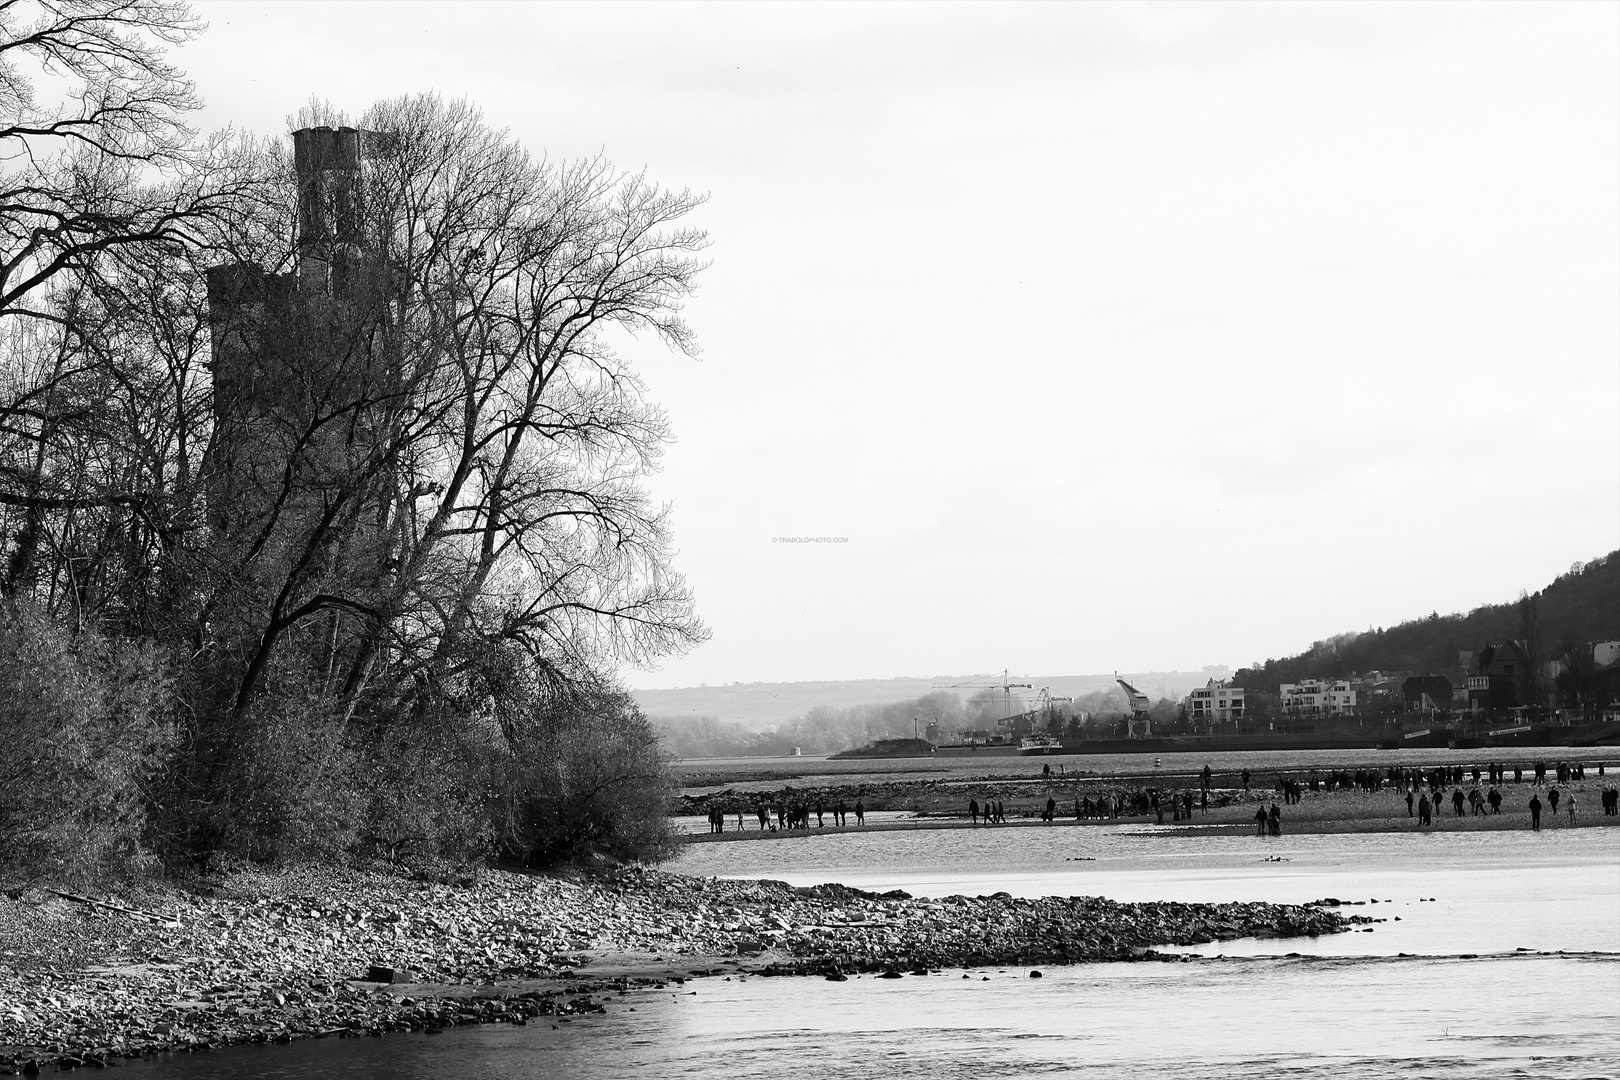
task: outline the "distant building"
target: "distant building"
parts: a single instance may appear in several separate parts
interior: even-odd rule
[[[1402,709],[1404,672],[1384,672],[1375,670],[1350,679],[1350,686],[1355,695],[1356,709],[1359,715],[1378,715],[1391,716]]]
[[[1477,653],[1473,672],[1468,677],[1468,707],[1477,711],[1505,711],[1532,704],[1531,695],[1534,674],[1529,657],[1518,641],[1510,640],[1498,646],[1488,646]]]
[[[1280,684],[1281,707],[1285,715],[1295,716],[1353,715],[1356,708],[1356,692],[1347,681],[1327,682],[1319,680],[1308,680],[1295,684]]]
[[[1244,688],[1230,685],[1228,680],[1218,681],[1212,678],[1205,687],[1193,689],[1184,702],[1190,719],[1195,723],[1223,723],[1241,720],[1244,713]]]
[[[1450,709],[1455,698],[1454,689],[1449,679],[1438,674],[1408,677],[1402,685],[1403,708],[1411,712],[1430,712]]]

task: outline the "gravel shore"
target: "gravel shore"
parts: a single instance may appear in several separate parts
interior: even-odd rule
[[[1121,904],[1097,898],[954,897],[924,900],[898,893],[877,895],[832,885],[796,889],[780,882],[701,879],[637,868],[597,874],[537,876],[489,870],[452,885],[386,873],[308,867],[268,873],[245,868],[191,889],[149,887],[110,897],[68,897],[39,889],[0,897],[0,1072],[51,1063],[96,1065],[117,1057],[235,1043],[363,1034],[602,1011],[604,996],[625,988],[735,972],[839,977],[856,972],[902,973],[950,967],[1068,963],[1149,957],[1154,946],[1263,935],[1294,936],[1340,932],[1356,921],[1325,908],[1259,904]]]

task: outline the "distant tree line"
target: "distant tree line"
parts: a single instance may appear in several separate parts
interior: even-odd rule
[[[657,717],[653,719],[666,751],[677,757],[782,756],[797,748],[806,754],[837,753],[883,739],[912,737],[914,727],[920,735],[930,722],[937,722],[942,730],[956,731],[969,716],[960,697],[949,690],[938,690],[914,699],[897,702],[836,708],[814,707],[801,716],[768,728],[703,716],[687,718]]]
[[[668,439],[667,423],[613,340],[645,334],[686,355],[697,345],[681,314],[706,238],[682,222],[702,201],[597,161],[537,159],[465,104],[424,96],[381,102],[356,119],[370,157],[356,184],[314,196],[285,139],[197,135],[187,120],[200,103],[165,51],[201,31],[185,5],[166,0],[0,6],[0,678],[0,872],[87,873],[143,865],[205,865],[222,854],[264,859],[373,855],[399,859],[505,857],[533,863],[591,854],[652,858],[668,852],[663,755],[652,727],[608,673],[689,648],[707,635],[670,560],[668,519],[641,486]],[[342,125],[340,113],[312,104],[295,126]]]
[[[809,709],[805,714],[769,728],[710,716],[652,718],[662,744],[671,755],[681,758],[762,756],[784,756],[796,749],[807,755],[837,753],[884,740],[926,736],[929,723],[936,723],[941,742],[949,742],[966,732],[982,737],[1007,733],[1000,722],[1007,707],[1000,690],[984,687],[965,699],[947,688],[900,702]],[[1129,705],[1118,687],[1086,694],[1032,721],[1031,729],[1071,737],[1110,737],[1124,734]],[[1156,726],[1172,727],[1179,721],[1180,705],[1161,697],[1150,713]]]

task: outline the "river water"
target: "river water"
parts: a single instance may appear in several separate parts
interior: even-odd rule
[[[196,1077],[311,1077],[346,1074],[386,1077],[612,1078],[628,1076],[1011,1078],[1049,1076],[1294,1078],[1325,1067],[1336,1077],[1620,1077],[1620,829],[1283,837],[1171,836],[1124,825],[1061,829],[1023,828],[869,833],[693,846],[674,868],[685,873],[906,889],[918,895],[1087,894],[1121,899],[1306,901],[1331,896],[1354,905],[1343,910],[1384,920],[1363,931],[1314,939],[1243,941],[1180,948],[1181,962],[1085,965],[1067,968],[955,970],[897,980],[699,979],[671,991],[632,991],[604,1014],[553,1026],[459,1028],[442,1034],[248,1047],[146,1063],[135,1068]]]

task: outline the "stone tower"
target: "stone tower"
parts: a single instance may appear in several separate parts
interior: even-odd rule
[[[207,270],[215,431],[208,482],[209,521],[216,538],[250,537],[266,528],[273,512],[290,530],[298,527],[299,505],[314,506],[322,489],[349,482],[381,434],[375,403],[389,399],[387,356],[377,343],[388,336],[377,332],[384,318],[382,263],[365,239],[364,198],[365,163],[383,148],[377,136],[352,128],[320,127],[293,132],[297,205],[294,265],[282,274],[248,262],[224,265]]]

